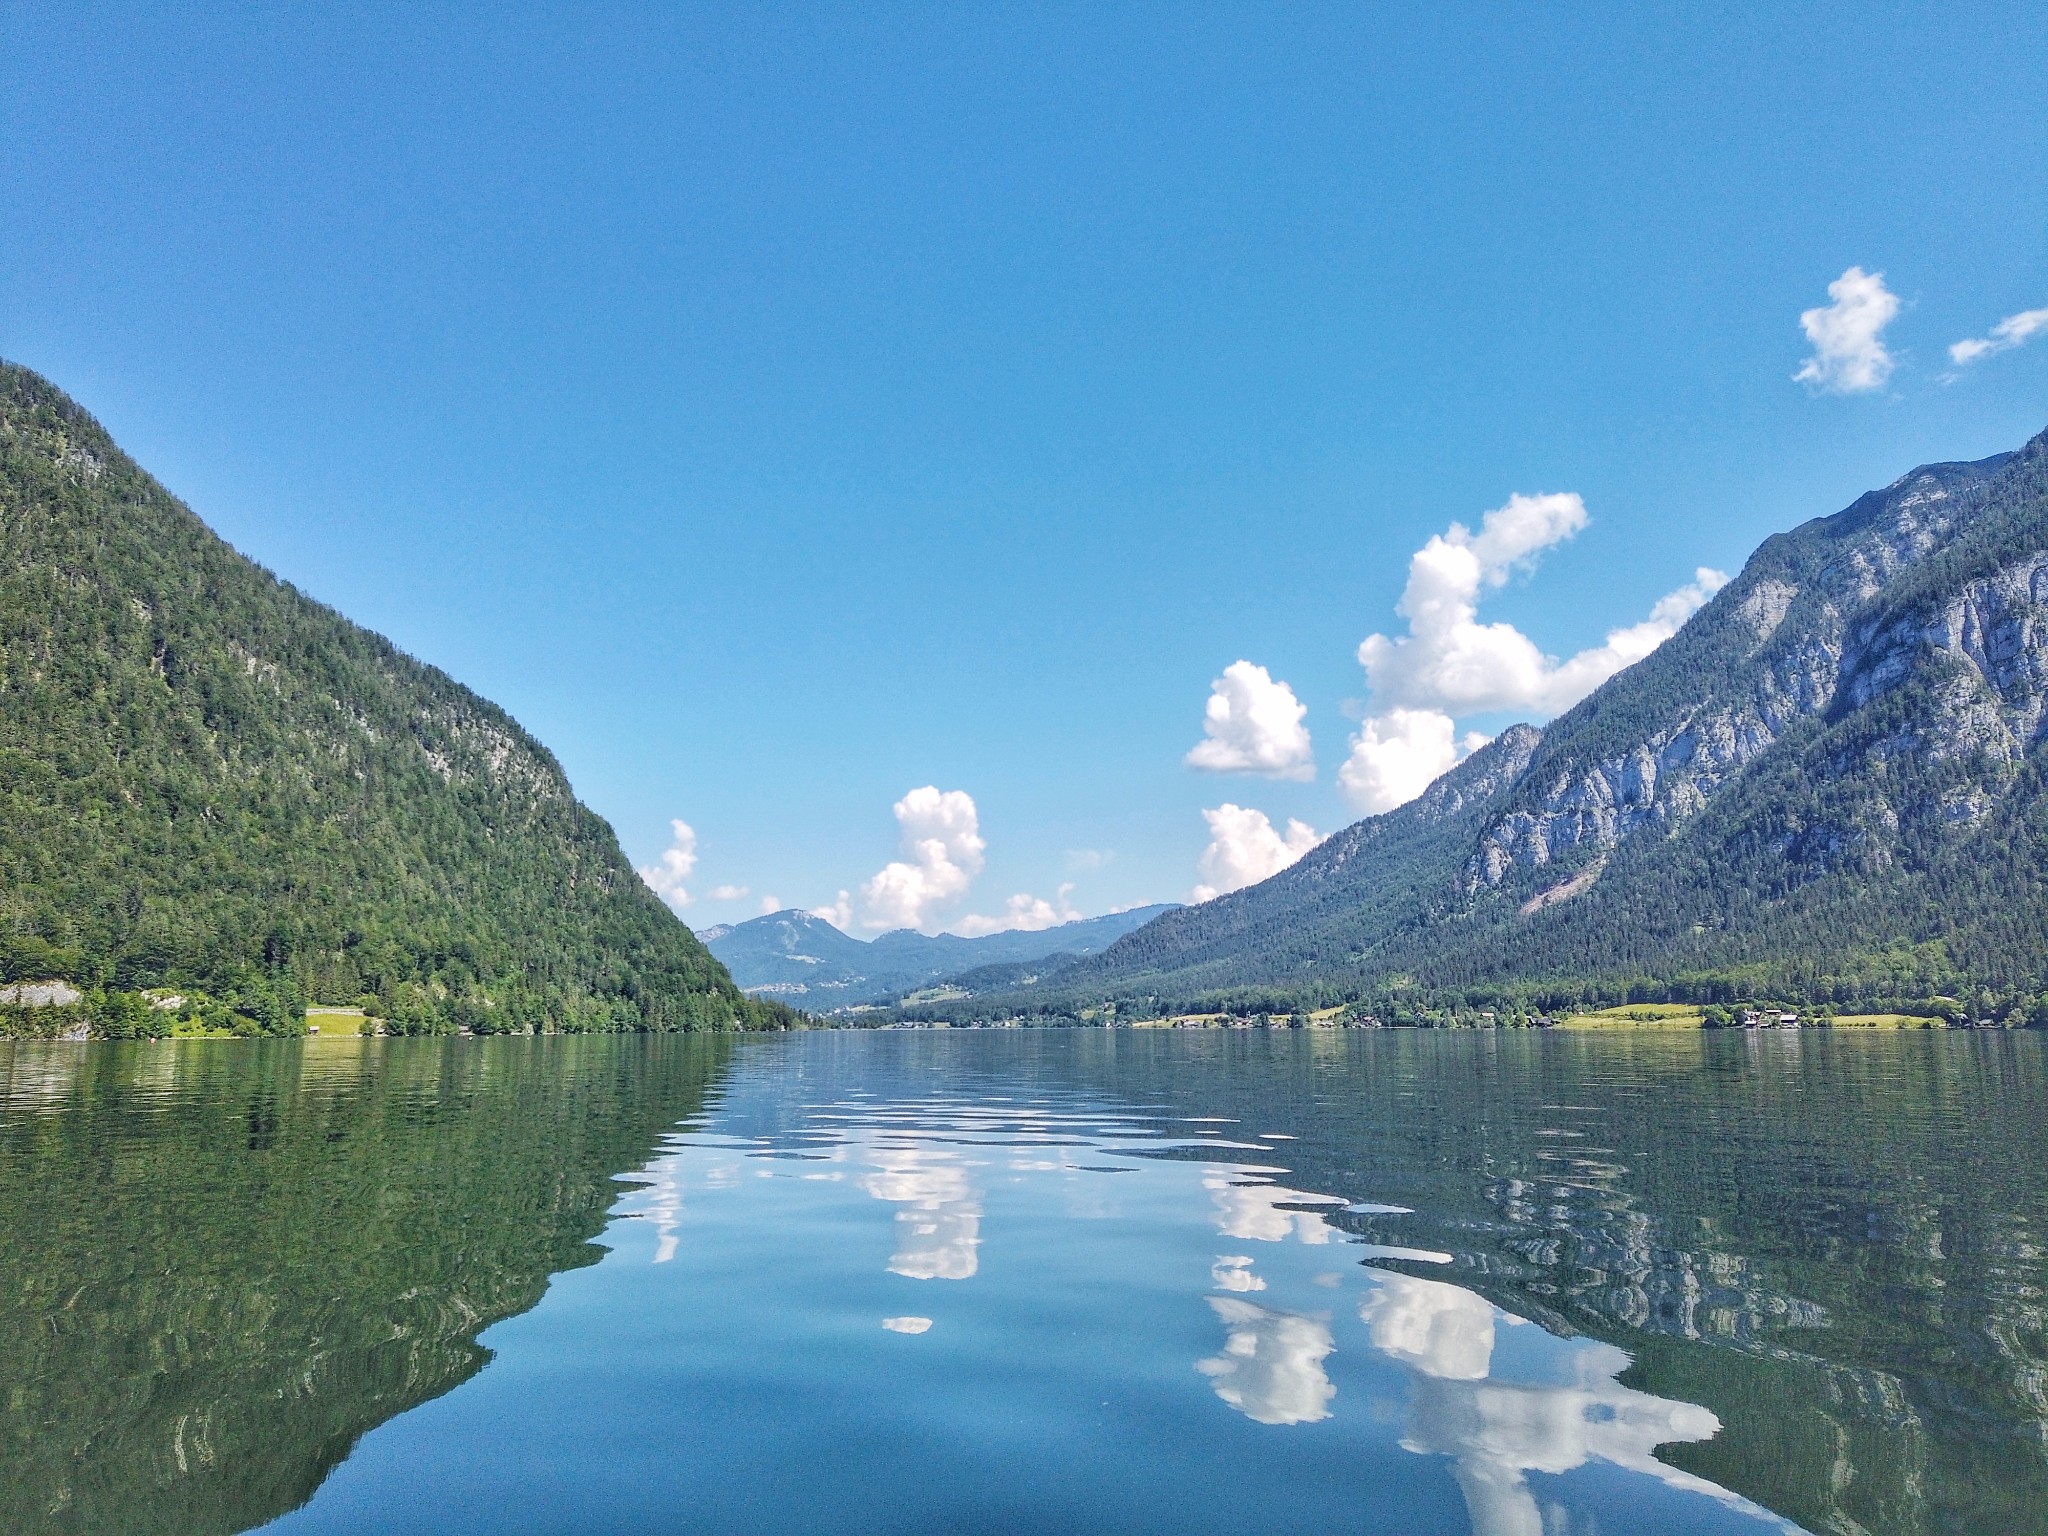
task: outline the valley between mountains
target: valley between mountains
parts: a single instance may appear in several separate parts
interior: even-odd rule
[[[1629,1003],[1776,1004],[2048,1024],[2048,434],[1988,460],[1921,466],[1842,510],[1773,537],[1674,637],[1548,725],[1510,727],[1403,807],[1347,827],[1265,882],[1192,906],[1157,905],[1037,931],[969,938],[901,931],[865,943],[799,911],[693,934],[636,876],[606,823],[577,801],[554,757],[499,708],[241,557],[128,458],[80,407],[27,369],[0,366],[0,1031],[20,1034],[299,1033],[313,1003],[392,1033],[780,1028],[799,1021],[1136,1022],[1188,1013],[1419,1024],[1532,1021],[1566,1010]]]

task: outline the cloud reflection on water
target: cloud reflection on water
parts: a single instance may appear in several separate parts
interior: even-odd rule
[[[1501,1330],[1525,1324],[1463,1286],[1370,1267],[1357,1315],[1371,1349],[1408,1376],[1407,1421],[1399,1444],[1411,1453],[1447,1457],[1477,1536],[1542,1536],[1562,1513],[1542,1500],[1529,1480],[1601,1462],[1759,1514],[1736,1495],[1656,1460],[1658,1445],[1710,1439],[1721,1427],[1710,1410],[1622,1387],[1616,1379],[1630,1358],[1612,1346],[1577,1339],[1535,1354],[1543,1380],[1516,1379],[1519,1350],[1504,1370],[1497,1356]],[[1089,1158],[1124,1154],[1128,1148],[1093,1145],[1053,1114],[984,1108],[906,1124],[867,1125],[850,1115],[807,1153],[869,1165],[856,1184],[868,1197],[896,1206],[889,1272],[912,1279],[968,1279],[979,1273],[984,1197],[973,1170],[989,1165],[974,1152],[997,1150],[1005,1188],[1056,1176],[1064,1189],[1078,1173],[1113,1171],[1079,1162],[1071,1147],[1085,1147]],[[1219,1400],[1262,1426],[1307,1425],[1333,1419],[1338,1389],[1326,1365],[1339,1343],[1327,1314],[1281,1306],[1292,1286],[1342,1284],[1344,1277],[1325,1269],[1297,1275],[1276,1253],[1271,1273],[1256,1273],[1251,1252],[1223,1252],[1209,1265],[1207,1303],[1225,1332],[1220,1350],[1194,1363]],[[1198,1174],[1213,1230],[1232,1242],[1322,1247],[1342,1243],[1364,1256],[1450,1263],[1452,1255],[1367,1244],[1316,1207],[1343,1208],[1346,1201],[1273,1182],[1276,1166],[1216,1163]],[[673,1222],[680,1191],[656,1177],[647,1210],[660,1223]],[[884,1317],[891,1333],[921,1333],[933,1326],[926,1317]]]
[[[1216,1224],[1221,1235],[1247,1241],[1281,1242],[1292,1236],[1307,1244],[1327,1244],[1338,1234],[1317,1212],[1282,1209],[1283,1203],[1326,1203],[1342,1206],[1342,1201],[1267,1184],[1245,1182],[1240,1171],[1226,1168],[1206,1174],[1202,1180],[1216,1207]]]
[[[1699,1405],[1664,1399],[1621,1386],[1615,1378],[1631,1363],[1628,1354],[1612,1345],[1579,1340],[1566,1358],[1568,1378],[1559,1382],[1520,1382],[1492,1378],[1498,1322],[1521,1323],[1460,1286],[1383,1271],[1358,1311],[1373,1346],[1413,1373],[1408,1423],[1401,1444],[1413,1453],[1449,1456],[1477,1536],[1544,1536],[1545,1511],[1527,1480],[1529,1473],[1561,1474],[1596,1460],[1754,1512],[1754,1506],[1718,1486],[1659,1462],[1653,1452],[1663,1443],[1707,1441],[1721,1429],[1717,1416]]]
[[[1219,1256],[1211,1269],[1211,1281],[1218,1289],[1230,1292],[1252,1292],[1266,1290],[1266,1282],[1251,1272],[1250,1267],[1254,1261],[1251,1256]]]
[[[1259,1423],[1281,1425],[1317,1422],[1330,1416],[1329,1404],[1336,1391],[1320,1363],[1335,1349],[1328,1323],[1311,1317],[1268,1309],[1232,1296],[1210,1296],[1208,1302],[1228,1331],[1222,1354],[1198,1361],[1195,1368],[1211,1378],[1217,1397]]]
[[[926,1147],[897,1145],[871,1149],[878,1170],[863,1177],[861,1186],[871,1197],[900,1205],[895,1215],[896,1247],[887,1265],[888,1271],[913,1279],[967,1280],[977,1272],[982,1208],[963,1161],[954,1154]]]
[[[1360,1305],[1360,1320],[1367,1324],[1373,1347],[1431,1377],[1446,1380],[1478,1380],[1488,1376],[1495,1338],[1495,1312],[1491,1304],[1475,1293],[1454,1285],[1391,1272],[1378,1272],[1375,1288]]]

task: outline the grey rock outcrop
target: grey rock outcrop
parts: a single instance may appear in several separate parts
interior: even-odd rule
[[[1600,728],[1616,702],[1603,691],[1552,725],[1509,806],[1489,821],[1465,869],[1466,889],[1498,885],[1518,867],[1535,869],[1569,855],[1596,855],[1647,829],[1667,831],[1703,810],[1717,793],[1800,725],[1828,718],[1840,698],[1851,708],[1863,706],[1935,658],[1953,658],[1998,701],[1958,677],[1937,741],[1915,740],[1914,750],[1971,750],[1994,742],[2007,759],[2017,759],[2041,728],[2041,682],[2048,663],[2041,607],[2048,556],[2038,555],[1972,583],[1933,614],[1880,625],[1867,614],[1902,575],[1946,547],[1984,507],[1989,489],[2011,456],[1918,469],[1840,514],[1765,543],[1744,573],[1689,625],[1687,634],[1608,687],[1653,694],[1705,639],[1730,667],[1704,692],[1676,689],[1667,710],[1645,709],[1643,729],[1618,743]]]

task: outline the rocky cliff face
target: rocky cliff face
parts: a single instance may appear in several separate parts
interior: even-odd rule
[[[1739,576],[1669,642],[1548,726],[1512,728],[1405,807],[1348,827],[1270,881],[1158,920],[1068,972],[1029,1006],[1041,1009],[1111,997],[1235,1003],[1252,995],[1455,999],[1509,986],[1675,984],[1827,999],[1919,998],[1970,985],[2031,1001],[2048,983],[2048,433],[2013,455],[1920,468],[1844,510],[1765,541]]]
[[[1694,624],[1711,643],[1726,669],[1723,681],[1648,709],[1644,728],[1622,743],[1602,739],[1601,722],[1630,701],[1597,695],[1553,725],[1510,804],[1487,823],[1463,874],[1467,891],[1501,884],[1513,871],[1601,853],[1647,828],[1667,832],[1696,814],[1750,765],[1804,724],[1826,720],[1840,708],[1861,708],[1944,657],[1959,663],[1943,709],[1915,730],[1912,750],[1971,751],[1994,741],[2007,762],[2016,760],[2039,734],[2044,635],[2039,616],[2045,556],[2037,553],[1969,584],[1931,613],[1882,619],[1883,598],[1903,575],[1950,546],[1978,519],[2012,454],[1979,462],[1922,467],[1844,511],[1766,543],[1739,579]],[[1659,695],[1693,657],[1653,657],[1609,686],[1619,694]]]
[[[2005,762],[2015,762],[2042,736],[2048,699],[2048,553],[2037,552],[2005,564],[1966,585],[1928,614],[1872,618],[1855,627],[1841,660],[1839,696],[1849,708],[1863,708],[1931,668],[1947,679],[1940,697],[1942,730],[1919,731],[1915,743],[1936,756],[1987,750]]]

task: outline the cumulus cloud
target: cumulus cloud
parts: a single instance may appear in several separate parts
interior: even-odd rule
[[[1454,719],[1460,714],[1513,709],[1545,717],[1565,710],[1674,634],[1727,581],[1725,574],[1701,567],[1690,582],[1661,598],[1643,621],[1610,631],[1604,641],[1560,662],[1509,623],[1481,623],[1478,606],[1486,591],[1501,588],[1517,569],[1530,569],[1544,550],[1577,534],[1589,521],[1582,499],[1575,494],[1515,495],[1485,516],[1477,533],[1456,522],[1411,557],[1408,579],[1396,611],[1409,622],[1405,636],[1369,635],[1358,649],[1374,699],[1337,777],[1356,807],[1372,815],[1405,803],[1488,738],[1472,732],[1459,736]]]
[[[1456,711],[1512,708],[1543,696],[1551,664],[1536,645],[1508,623],[1480,624],[1476,613],[1483,588],[1501,588],[1515,569],[1529,567],[1544,549],[1575,535],[1588,521],[1582,499],[1570,494],[1531,496],[1516,494],[1503,506],[1487,513],[1476,535],[1459,522],[1432,538],[1411,558],[1408,579],[1395,611],[1408,621],[1409,634],[1395,638],[1376,633],[1362,641],[1357,654],[1369,677],[1376,705],[1440,708]]]
[[[750,894],[750,888],[744,885],[722,884],[713,888],[709,893],[709,899],[717,901],[728,901],[740,899]]]
[[[781,910],[783,905],[780,899],[770,894],[764,894],[760,899],[756,909],[760,915],[769,915]]]
[[[978,830],[978,814],[973,798],[961,790],[941,791],[929,784],[911,791],[892,808],[901,828],[901,859],[891,862],[862,886],[864,925],[872,929],[933,927],[942,911],[965,894],[983,867],[986,844]]]
[[[1951,362],[1959,367],[1973,363],[1985,357],[2020,346],[2038,334],[2048,333],[2048,307],[2018,312],[1998,322],[1986,337],[1966,339],[1952,344],[1948,350]]]
[[[1310,737],[1302,722],[1307,712],[1286,682],[1273,679],[1266,668],[1241,659],[1231,664],[1213,682],[1204,720],[1205,738],[1186,755],[1186,765],[1206,772],[1256,774],[1275,779],[1309,780],[1316,774]]]
[[[854,924],[854,917],[849,891],[842,888],[833,902],[810,910],[809,915],[822,919],[843,931],[850,931]]]
[[[1314,829],[1299,820],[1289,819],[1284,836],[1275,829],[1264,812],[1228,803],[1201,811],[1210,831],[1210,842],[1197,863],[1202,879],[1191,895],[1199,903],[1268,878],[1291,865],[1321,841]]]
[[[1489,739],[1477,732],[1458,738],[1453,717],[1439,710],[1397,708],[1366,718],[1351,743],[1351,754],[1337,772],[1340,786],[1356,807],[1367,814],[1379,814],[1415,799],[1428,785]]]
[[[1070,900],[1074,886],[1071,882],[1060,885],[1056,895],[1056,903],[1027,893],[1018,893],[1009,898],[1004,913],[994,916],[970,915],[955,925],[955,931],[969,938],[1004,931],[1037,931],[1080,919],[1082,915]]]
[[[1900,311],[1900,300],[1884,286],[1883,273],[1867,273],[1859,266],[1852,266],[1827,287],[1831,303],[1801,313],[1799,322],[1814,350],[1793,378],[1825,392],[1845,394],[1872,392],[1882,387],[1892,373],[1895,361],[1882,342],[1882,332]]]
[[[676,818],[672,823],[672,843],[656,864],[640,868],[638,872],[645,883],[674,908],[680,909],[694,900],[685,885],[698,861],[696,832],[685,822]]]

